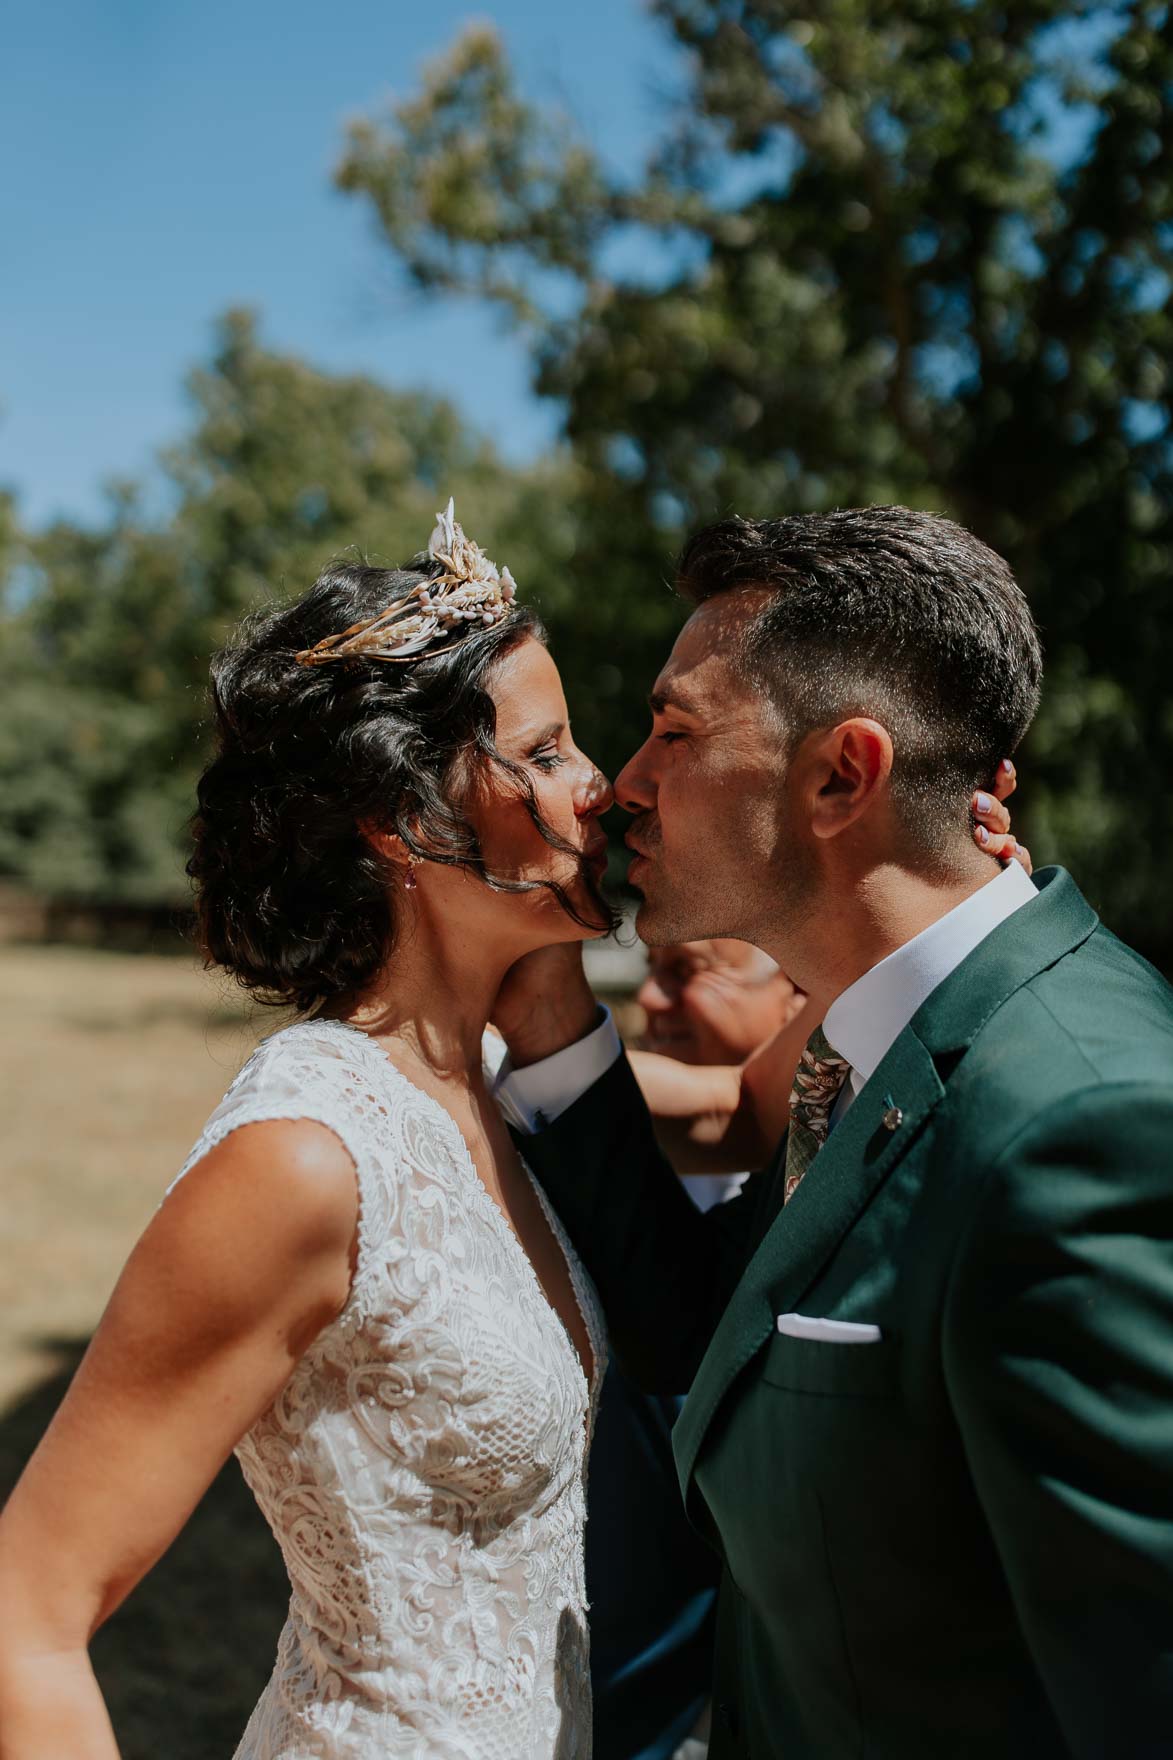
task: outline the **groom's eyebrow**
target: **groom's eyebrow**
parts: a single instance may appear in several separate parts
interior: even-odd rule
[[[696,708],[692,701],[683,693],[678,690],[671,692],[657,690],[648,697],[649,706],[655,714],[662,714],[670,708],[687,715],[696,715]]]

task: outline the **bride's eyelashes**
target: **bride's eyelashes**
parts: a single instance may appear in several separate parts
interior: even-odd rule
[[[565,764],[566,758],[555,749],[552,749],[531,754],[531,760],[538,768],[548,771],[553,771]]]

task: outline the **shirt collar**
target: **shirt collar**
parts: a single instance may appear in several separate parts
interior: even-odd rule
[[[999,924],[1039,895],[1019,862],[1011,861],[1001,874],[864,974],[835,1000],[825,1018],[823,1029],[830,1044],[852,1067],[852,1086],[857,1091],[871,1076],[892,1045],[930,995]]]

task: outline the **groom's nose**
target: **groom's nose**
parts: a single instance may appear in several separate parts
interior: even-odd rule
[[[647,741],[626,764],[615,779],[614,788],[614,798],[621,807],[633,814],[646,811],[655,804],[655,787],[648,762],[650,741]]]

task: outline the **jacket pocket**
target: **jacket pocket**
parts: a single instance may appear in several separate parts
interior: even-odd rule
[[[765,1350],[761,1378],[773,1386],[793,1392],[859,1398],[894,1398],[899,1392],[900,1349],[898,1341],[889,1337],[867,1344],[846,1344],[796,1338],[777,1333]]]

